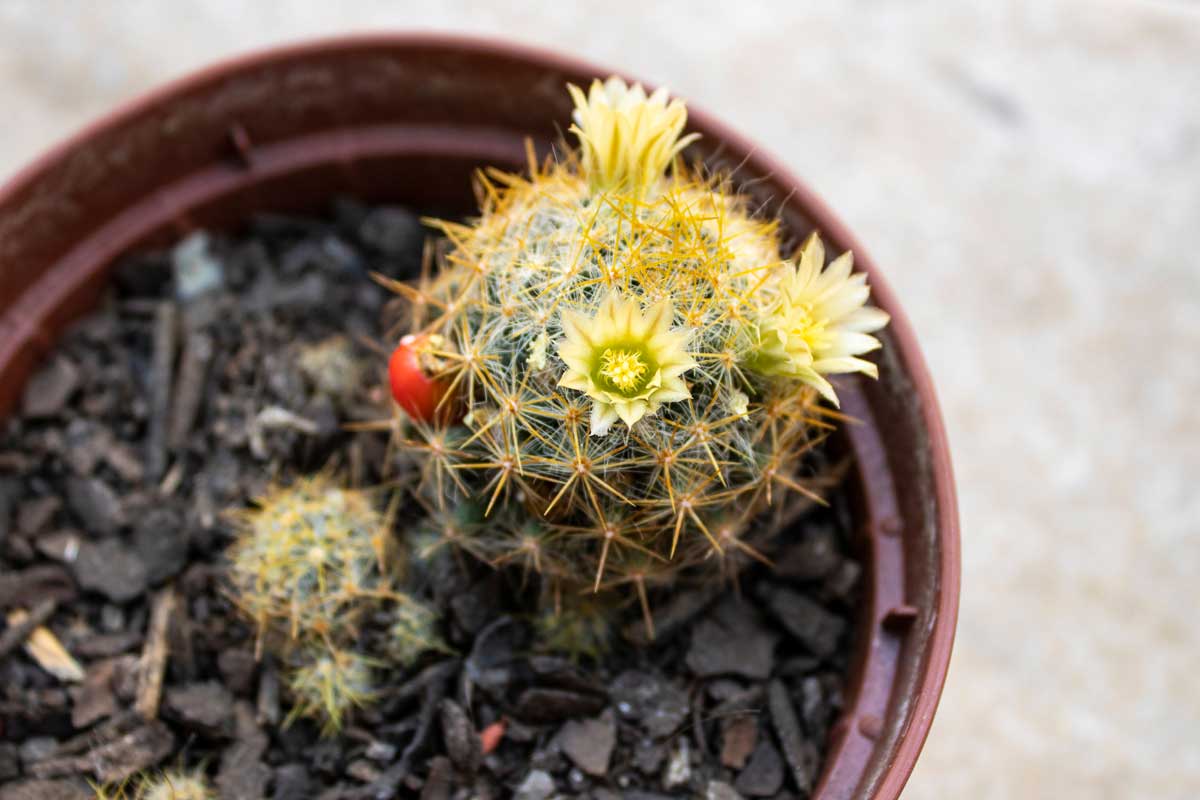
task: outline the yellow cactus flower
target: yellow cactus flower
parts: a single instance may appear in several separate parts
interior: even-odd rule
[[[667,103],[667,91],[661,87],[648,96],[639,83],[629,88],[621,78],[611,77],[603,83],[598,80],[593,82],[587,95],[576,85],[567,85],[575,105],[571,130],[580,140],[583,171],[594,191],[625,189],[641,194],[654,185],[680,151],[697,138],[697,134],[680,137],[688,117],[685,105],[677,98]]]
[[[818,235],[813,232],[802,246],[795,268],[788,267],[779,284],[780,298],[755,326],[756,346],[747,366],[761,374],[793,377],[817,389],[822,395],[837,407],[837,396],[825,375],[858,372],[874,377],[879,375],[874,363],[856,357],[881,347],[880,342],[870,334],[884,327],[889,320],[888,313],[866,306],[870,291],[863,273],[852,273],[853,257],[851,252],[844,253],[824,268],[824,247]]]
[[[558,346],[558,355],[568,365],[558,385],[584,392],[592,401],[591,428],[592,435],[604,435],[618,418],[631,427],[646,415],[655,413],[663,403],[685,400],[692,396],[681,375],[698,365],[685,348],[688,336],[686,331],[672,327],[673,309],[669,302],[659,302],[643,312],[636,300],[612,294],[603,301],[595,317],[590,318],[577,312],[562,312],[563,339]]]

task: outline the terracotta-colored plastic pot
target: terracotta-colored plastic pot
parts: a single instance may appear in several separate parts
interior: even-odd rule
[[[283,48],[222,63],[124,107],[45,155],[0,190],[0,416],[12,409],[28,376],[68,322],[91,307],[115,260],[130,250],[167,242],[193,228],[233,226],[254,210],[316,210],[338,193],[455,213],[471,212],[471,170],[483,165],[521,168],[526,136],[545,150],[571,117],[565,82],[582,83],[610,71],[547,53],[492,42],[424,35],[380,35],[330,40]],[[957,612],[960,570],[956,504],[947,444],[932,384],[914,335],[891,290],[865,250],[812,192],[764,152],[705,113],[692,109],[689,126],[703,135],[688,153],[727,170],[779,215],[797,240],[816,226],[836,251],[851,249],[870,277],[874,299],[894,320],[884,332],[880,381],[848,380],[839,390],[844,410],[861,422],[846,427],[845,444],[855,455],[856,534],[866,566],[864,598],[844,715],[834,729],[816,797],[891,800],[899,795],[927,735],[947,671]]]

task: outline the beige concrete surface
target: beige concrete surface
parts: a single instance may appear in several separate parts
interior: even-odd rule
[[[932,736],[905,797],[913,800],[1018,798],[1190,800],[1200,796],[1200,112],[1200,5],[1183,2],[782,2],[771,5],[750,0],[663,5],[646,2],[246,2],[239,0],[80,3],[4,0],[0,4],[0,176],[117,102],[214,59],[271,42],[348,30],[424,28],[495,34],[566,50],[661,82],[726,119],[784,159],[832,202],[884,267],[915,323],[940,389],[957,467],[964,537],[962,614],[951,676]]]

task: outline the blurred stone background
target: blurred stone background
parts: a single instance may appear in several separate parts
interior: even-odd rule
[[[673,5],[621,0],[598,2],[245,2],[238,0],[105,3],[7,0],[0,1],[0,178],[118,102],[220,57],[274,42],[351,30],[416,27],[495,35],[568,51],[661,83],[722,117],[775,153],[824,195],[870,248],[912,316],[940,390],[956,463],[962,511],[964,568],[961,619],[949,683],[926,750],[904,797],[914,800],[1017,798],[1194,798],[1200,795],[1200,368],[1200,5],[1192,2],[923,2],[882,0],[830,3],[694,2]]]

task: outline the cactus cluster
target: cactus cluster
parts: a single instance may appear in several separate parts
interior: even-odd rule
[[[366,493],[337,487],[325,476],[316,476],[285,487],[272,487],[251,509],[238,515],[240,535],[230,548],[231,577],[237,589],[236,597],[241,609],[257,623],[260,635],[283,631],[289,639],[341,639],[354,628],[371,601],[390,596],[389,566],[392,559],[392,540],[384,520]]]
[[[531,162],[527,176],[490,171],[481,176],[482,215],[469,223],[435,222],[448,239],[436,269],[410,284],[388,283],[404,298],[403,351],[416,360],[435,387],[436,413],[422,415],[392,374],[395,399],[415,418],[400,447],[419,465],[420,493],[436,511],[420,547],[451,546],[496,565],[519,565],[541,577],[541,587],[556,599],[629,585],[645,604],[646,585],[672,580],[684,570],[734,571],[749,559],[763,559],[754,542],[757,518],[793,498],[817,496],[804,455],[837,423],[836,394],[827,374],[877,371],[862,355],[880,346],[871,334],[887,323],[886,313],[866,306],[869,290],[847,252],[826,265],[824,246],[814,233],[791,258],[783,254],[778,222],[760,218],[728,183],[680,164],[687,110],[680,101],[611,79],[584,92],[572,86],[578,147],[560,161]]]
[[[354,651],[365,617],[378,614],[406,621],[404,641],[398,645],[407,666],[426,651],[446,649],[437,631],[437,618],[424,603],[404,590],[390,526],[367,492],[342,488],[327,475],[320,475],[271,489],[251,509],[235,513],[236,536],[228,551],[233,600],[257,626],[260,653],[264,644],[280,654],[289,667],[288,683],[294,702],[290,719],[304,716],[322,720],[327,733],[337,731],[348,713],[371,702],[373,662]]]
[[[467,224],[436,222],[445,235],[437,266],[412,283],[385,282],[402,295],[403,334],[388,366],[393,395],[411,424],[391,424],[404,457],[416,465],[409,488],[427,513],[396,547],[389,516],[378,511],[368,493],[338,487],[327,474],[270,489],[254,509],[237,514],[237,537],[229,552],[234,598],[259,630],[259,643],[283,654],[293,703],[291,717],[317,717],[329,733],[376,695],[372,674],[382,667],[408,668],[429,650],[445,650],[436,615],[413,591],[441,574],[437,560],[451,554],[517,570],[541,592],[535,622],[543,648],[598,656],[612,639],[614,603],[636,600],[650,629],[648,589],[688,575],[733,576],[746,562],[766,560],[758,546],[765,516],[817,498],[820,479],[805,456],[840,419],[830,374],[877,371],[862,355],[880,346],[872,334],[887,323],[887,315],[866,305],[870,291],[848,252],[829,261],[815,232],[789,257],[777,221],[759,218],[730,184],[681,164],[687,114],[681,102],[612,80],[584,92],[571,86],[579,147],[520,176],[491,171],[481,176],[482,216]],[[356,374],[342,339],[307,350],[303,367],[315,387],[336,396]],[[360,632],[368,618],[387,634],[367,653]]]

